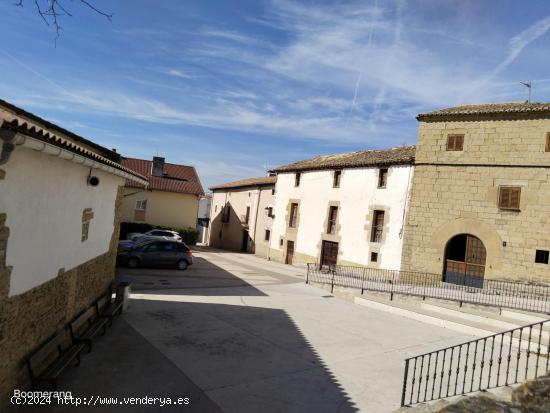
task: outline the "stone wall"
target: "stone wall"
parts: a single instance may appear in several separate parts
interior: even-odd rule
[[[485,278],[497,278],[520,279],[530,281],[550,281],[550,265],[534,263],[536,249],[550,250],[550,153],[544,152],[547,131],[550,131],[550,120],[421,123],[420,127],[410,206],[405,229],[403,256],[403,269],[443,274],[445,247],[450,238],[459,234],[471,234],[482,240],[487,252]],[[498,206],[499,186],[521,186],[520,211],[501,210]],[[445,151],[447,133],[464,133],[464,151]]]
[[[68,271],[60,270],[57,277],[22,294],[8,297],[9,269],[5,267],[5,250],[9,232],[3,225],[5,221],[5,214],[0,215],[0,406],[7,404],[9,396],[14,388],[25,389],[31,383],[23,360],[29,353],[56,331],[62,328],[81,310],[105,292],[109,284],[113,282],[120,220],[120,206],[122,199],[121,187],[119,188],[116,202],[115,225],[111,240],[109,251]]]

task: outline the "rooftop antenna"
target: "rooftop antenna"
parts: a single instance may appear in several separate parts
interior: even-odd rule
[[[524,81],[526,82],[520,81],[520,83],[528,88],[528,101],[526,102],[530,103],[531,101],[531,95],[532,85],[532,81]]]

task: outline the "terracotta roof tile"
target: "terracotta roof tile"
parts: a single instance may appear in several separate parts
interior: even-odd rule
[[[440,120],[464,118],[484,117],[488,116],[505,117],[535,116],[534,115],[550,117],[550,103],[509,102],[508,103],[472,104],[446,108],[426,113],[418,114],[417,119],[421,121],[428,120]]]
[[[138,180],[144,180],[145,177],[136,172],[125,167],[119,162],[120,158],[119,154],[57,126],[0,99],[0,107],[8,111],[2,114],[3,121],[0,126],[2,130],[8,133],[18,133],[60,148],[89,159],[134,176]]]
[[[332,155],[318,156],[314,158],[293,163],[275,168],[274,172],[284,172],[327,169],[363,167],[385,165],[410,164],[414,163],[415,151],[415,146],[404,146],[382,150],[376,150],[362,151]]]
[[[152,176],[152,161],[132,158],[123,158],[121,162],[126,167],[146,177],[149,182],[148,189],[172,192],[194,194],[199,195],[204,193],[200,180],[194,167],[169,163],[164,163],[165,175],[162,177]],[[133,182],[127,180],[126,187],[143,187]]]
[[[267,186],[276,184],[277,176],[269,176],[267,177],[259,177],[240,180],[222,184],[211,186],[209,189],[213,190],[237,188],[259,186]]]

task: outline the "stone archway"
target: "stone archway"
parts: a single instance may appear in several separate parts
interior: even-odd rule
[[[487,254],[486,248],[481,240],[475,236],[470,234],[458,234],[449,239],[446,245],[445,249],[443,281],[450,283],[475,287],[482,288],[484,279]]]

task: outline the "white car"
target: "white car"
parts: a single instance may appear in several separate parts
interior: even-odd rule
[[[182,241],[182,239],[178,232],[169,230],[163,230],[155,229],[144,233],[131,233],[127,235],[127,239],[133,241],[151,239],[162,239],[176,241]]]

